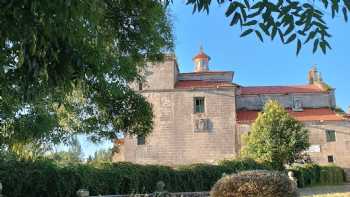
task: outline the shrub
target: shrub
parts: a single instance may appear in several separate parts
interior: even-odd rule
[[[274,171],[267,171],[259,170],[257,171],[247,171],[235,174],[221,178],[214,186],[211,191],[211,197],[242,197],[253,196],[276,197],[293,197],[298,196],[297,188],[293,184],[289,179],[288,176],[280,172]]]
[[[63,166],[59,166],[55,163],[49,160],[43,160],[31,161],[11,159],[6,160],[0,159],[0,181],[4,186],[4,194],[8,197],[19,197],[23,196],[30,197],[75,197],[78,189],[85,188],[89,190],[91,195],[106,194],[153,193],[156,189],[156,182],[161,181],[165,182],[165,191],[174,192],[209,191],[216,181],[220,179],[223,175],[250,169],[266,169],[263,164],[259,164],[251,160],[242,160],[224,161],[218,165],[200,164],[182,166],[174,169],[166,166],[152,165],[140,165],[123,162],[114,164],[108,163],[95,165],[87,164],[72,164]]]
[[[346,176],[344,170],[341,168],[333,165],[327,166],[321,166],[314,164],[305,164],[307,165],[300,166],[296,166],[290,169],[291,170],[293,171],[298,183],[298,187],[302,187],[320,185],[327,185],[340,184],[344,182],[345,182],[345,178]]]
[[[249,134],[244,135],[244,140],[246,144],[241,151],[243,156],[262,162],[269,163],[274,170],[285,170],[284,165],[294,163],[296,159],[301,158],[302,152],[309,147],[309,138],[308,131],[303,124],[292,117],[288,113],[281,104],[276,101],[270,100],[265,105],[263,110],[252,125]]]
[[[73,164],[61,166],[50,160],[38,160],[34,161],[20,160],[10,157],[6,159],[0,157],[0,180],[4,187],[3,193],[8,197],[75,197],[78,189],[88,189],[91,195],[108,194],[153,193],[156,189],[156,183],[162,180],[165,184],[165,190],[171,192],[184,192],[209,191],[214,184],[225,174],[231,174],[247,170],[268,169],[264,164],[258,163],[252,160],[228,160],[220,162],[218,165],[202,164],[187,165],[174,168],[156,165],[140,165],[123,162],[114,164],[110,163],[99,163],[98,165],[86,164]],[[334,167],[325,168],[320,166],[319,174],[309,170],[313,169],[318,167],[299,167],[293,170],[299,179],[302,177],[306,180],[317,180],[315,184],[320,182],[321,177],[329,176],[327,172],[334,168],[341,172],[340,168]],[[333,177],[329,180],[340,180],[338,175]],[[335,174],[335,170],[328,172]]]

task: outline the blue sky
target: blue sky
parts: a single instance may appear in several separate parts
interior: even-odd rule
[[[313,65],[317,65],[325,81],[336,89],[336,94],[337,104],[345,110],[350,104],[350,83],[345,80],[350,78],[350,40],[348,37],[350,34],[350,24],[344,22],[342,17],[328,20],[330,31],[333,36],[330,40],[333,49],[324,56],[320,51],[313,55],[311,47],[304,47],[299,56],[295,56],[296,48],[296,44],[286,45],[282,45],[278,39],[272,42],[266,39],[263,44],[254,36],[240,38],[241,31],[239,27],[229,27],[230,19],[225,17],[225,6],[219,6],[215,3],[211,6],[211,10],[209,16],[205,13],[198,13],[192,14],[192,7],[184,5],[183,0],[175,0],[171,7],[171,12],[174,29],[176,50],[175,50],[181,72],[192,72],[194,67],[192,60],[193,56],[197,54],[199,50],[199,46],[203,45],[206,53],[211,56],[210,70],[230,70],[235,71],[234,82],[245,86],[256,85],[282,85],[307,84],[307,72]],[[105,142],[97,145],[81,138],[82,147],[86,158],[100,148],[107,148],[112,146],[112,142]]]

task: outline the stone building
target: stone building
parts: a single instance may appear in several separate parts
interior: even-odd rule
[[[267,100],[271,99],[278,100],[294,118],[304,123],[310,132],[310,140],[311,146],[308,152],[313,160],[321,164],[334,163],[345,168],[350,168],[350,116],[340,115],[335,112],[336,104],[334,89],[324,83],[320,74],[314,66],[308,73],[308,83],[303,85],[283,86],[243,86],[233,83],[234,71],[213,71],[209,70],[210,57],[202,50],[193,59],[195,65],[194,72],[181,74],[175,56],[167,56],[163,62],[155,64],[150,64],[144,72],[145,79],[143,83],[134,84],[130,85],[146,98],[153,105],[154,117],[154,129],[150,136],[126,136],[122,144],[121,152],[115,156],[116,160],[121,160],[145,164],[158,164],[173,165],[197,163],[211,163],[228,158],[233,158],[238,155],[242,146],[241,135],[249,131],[250,127]]]

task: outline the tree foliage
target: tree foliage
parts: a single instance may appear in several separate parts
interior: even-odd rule
[[[292,164],[295,160],[300,158],[302,154],[301,153],[309,147],[309,141],[308,132],[302,124],[289,115],[277,101],[268,101],[264,107],[263,112],[259,114],[256,120],[253,124],[249,133],[245,138],[246,145],[242,150],[242,155],[246,157],[252,158],[262,162],[266,162],[271,163],[272,167],[279,170],[284,169],[284,164]]]
[[[61,165],[73,164],[77,164],[82,163],[83,159],[83,153],[81,145],[77,137],[75,136],[74,136],[71,141],[69,147],[70,148],[66,151],[62,151],[54,152],[50,154],[45,155],[45,158],[51,159]]]
[[[172,49],[172,37],[171,26],[165,6],[160,0],[64,0],[60,1],[22,0],[1,0],[0,5],[0,143],[8,145],[42,140],[47,141],[59,142],[68,138],[71,133],[81,132],[91,134],[92,139],[97,140],[101,138],[115,138],[117,132],[122,131],[131,134],[148,134],[152,128],[152,111],[151,107],[142,96],[135,93],[128,87],[128,83],[140,78],[138,71],[143,68],[148,61],[161,61],[164,52]]]
[[[250,0],[215,0],[219,5],[223,5],[227,7],[225,15],[231,18],[230,26],[239,25],[242,30],[241,37],[253,34],[261,41],[266,37],[274,40],[276,36],[280,38],[281,42],[285,44],[296,43],[298,55],[303,45],[312,42],[314,54],[319,49],[326,53],[327,49],[331,49],[329,42],[331,35],[325,19],[328,13],[333,19],[339,14],[343,15],[345,21],[347,21],[350,8],[350,0],[314,0],[310,1],[288,0],[260,0],[256,1]],[[213,0],[187,0],[186,3],[193,6],[193,12],[197,12],[206,11],[208,14]],[[168,3],[173,0],[167,0]]]
[[[112,148],[108,149],[101,149],[96,151],[93,156],[89,156],[87,162],[89,163],[96,164],[111,163],[112,161]]]

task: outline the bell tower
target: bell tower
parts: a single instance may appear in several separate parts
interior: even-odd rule
[[[205,55],[204,50],[202,46],[200,47],[200,51],[193,59],[195,66],[195,72],[204,72],[209,71],[209,64],[210,58],[206,53]]]

